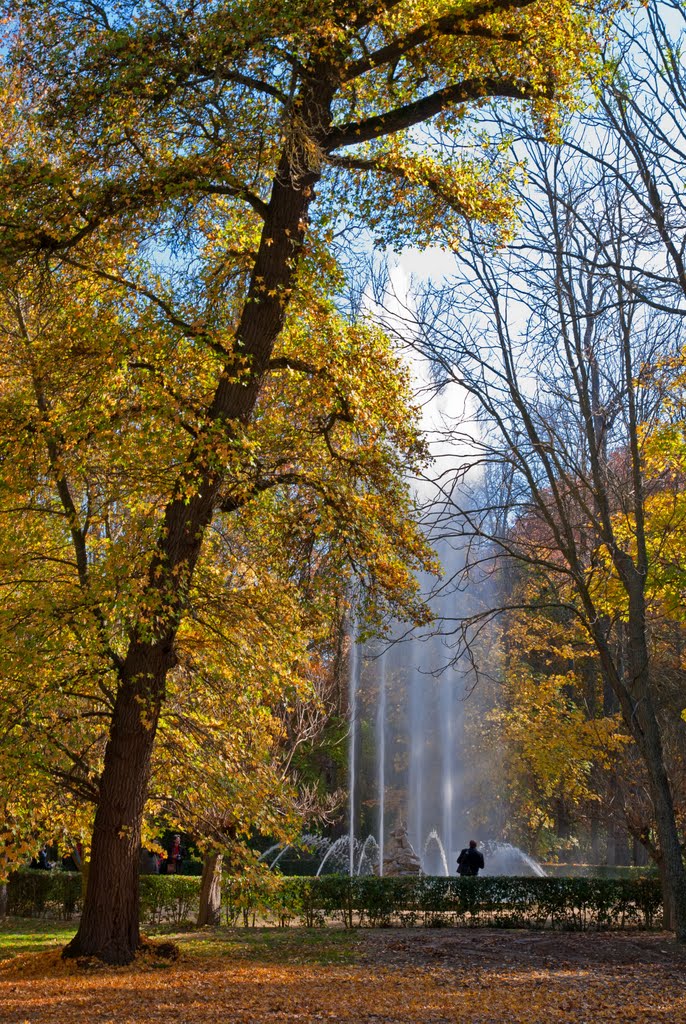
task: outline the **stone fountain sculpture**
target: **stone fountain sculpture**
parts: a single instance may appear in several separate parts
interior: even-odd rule
[[[390,838],[384,854],[383,865],[383,876],[415,876],[420,874],[421,870],[420,859],[415,852],[407,837],[407,827],[401,822],[390,834]]]

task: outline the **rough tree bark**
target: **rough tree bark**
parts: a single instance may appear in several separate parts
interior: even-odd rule
[[[221,895],[221,885],[223,858],[221,853],[214,852],[204,856],[197,924],[200,927],[208,925],[218,925],[220,921]]]

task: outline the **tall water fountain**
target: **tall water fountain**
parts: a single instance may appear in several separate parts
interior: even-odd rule
[[[423,634],[398,627],[388,642],[356,644],[354,620],[350,625],[348,668],[348,702],[350,717],[348,748],[348,817],[346,833],[323,850],[317,873],[334,870],[355,874],[374,871],[382,874],[391,833],[403,824],[407,830],[407,837],[426,874],[455,874],[458,851],[472,838],[464,780],[473,781],[476,766],[465,761],[464,726],[465,692],[470,682],[465,663],[456,658],[451,632],[464,617],[477,610],[477,601],[484,597],[455,583],[464,567],[465,551],[461,548],[460,529],[450,517],[450,488],[445,485],[452,465],[456,470],[466,455],[455,450],[454,434],[446,443],[445,426],[465,412],[464,393],[448,388],[433,394],[429,366],[413,365],[418,393],[432,394],[423,411],[423,426],[438,468],[436,478],[416,485],[427,510],[427,531],[445,571],[443,581],[423,580],[427,591],[435,588],[429,602],[435,617],[435,628]],[[513,847],[492,841],[487,852],[487,873],[528,873],[538,870],[524,853],[518,860]],[[408,309],[401,303],[399,323],[395,327],[387,306],[369,310],[392,333],[406,334]],[[402,283],[396,294],[403,296]]]
[[[420,857],[424,873],[437,874],[454,873],[457,852],[468,840],[462,802],[462,766],[460,753],[463,722],[465,679],[445,632],[438,627],[424,632],[410,631],[387,640],[358,646],[351,635],[349,652],[349,793],[348,846],[352,873],[354,841],[373,833],[379,848],[378,871],[383,874],[384,853],[391,830],[402,823],[406,826],[409,842]],[[430,600],[438,623],[456,617],[453,602],[464,604],[464,595],[447,589]],[[444,564],[455,564],[461,556],[444,544],[441,552]]]
[[[391,831],[401,824],[406,825],[408,842],[419,857],[424,874],[455,875],[458,852],[472,837],[466,781],[472,783],[479,767],[465,762],[464,725],[465,696],[472,681],[455,652],[448,627],[468,611],[469,596],[456,587],[446,586],[432,598],[436,626],[422,635],[417,631],[397,636],[388,641],[359,645],[351,640],[349,662],[349,811],[347,844],[349,873],[359,873],[362,862],[358,852],[368,836],[373,836],[378,852],[375,866],[368,858],[365,868],[384,874],[384,855]],[[492,836],[477,835],[486,856],[485,874],[544,874],[540,866],[522,851]],[[452,579],[461,555],[444,544],[437,546]]]
[[[406,823],[410,842],[418,853],[423,850],[422,866],[425,873],[444,873],[445,860],[455,853],[453,820],[459,815],[458,767],[453,742],[461,728],[461,692],[455,671],[436,678],[431,674],[428,653],[436,642],[412,640],[397,646],[360,648],[352,643],[349,666],[349,705],[350,711],[348,844],[350,873],[354,873],[355,841],[374,834],[378,847],[378,871],[383,874],[384,855],[389,832],[401,822]],[[425,838],[433,831],[436,841],[424,850]],[[364,730],[366,743],[360,742]],[[373,722],[373,738],[369,727]]]
[[[351,877],[355,872],[356,796],[357,790],[356,780],[357,760],[358,709],[359,673],[359,656],[358,647],[354,633],[354,620],[350,636],[349,655],[349,713],[350,717],[348,762],[349,766],[349,825],[348,832],[349,864],[349,873]]]
[[[465,764],[464,739],[465,688],[469,681],[458,662],[453,664],[453,653],[445,634],[438,630],[423,636],[412,633],[389,642],[356,643],[350,630],[348,662],[348,699],[350,718],[348,745],[349,781],[348,824],[346,833],[332,841],[320,836],[305,836],[287,847],[273,846],[260,858],[277,870],[289,850],[305,852],[317,862],[316,873],[383,874],[387,850],[390,873],[409,873],[398,869],[398,835],[402,833],[407,868],[437,875],[455,875],[458,851],[472,838],[469,816],[468,785],[464,785],[466,766],[468,783],[474,776],[475,765]],[[543,875],[541,867],[522,850],[488,836],[478,835],[487,862],[484,874]],[[445,623],[449,615],[450,595],[442,595],[436,603]],[[464,602],[464,595],[456,594],[454,599]]]

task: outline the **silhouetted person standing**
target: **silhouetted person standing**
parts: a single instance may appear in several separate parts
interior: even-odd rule
[[[477,850],[477,841],[471,840],[468,847],[461,850],[457,860],[457,874],[463,877],[476,877],[480,869],[484,869],[484,858],[482,853]]]

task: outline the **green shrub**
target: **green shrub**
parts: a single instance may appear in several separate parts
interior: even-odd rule
[[[286,877],[271,871],[266,865],[259,864],[247,870],[240,876],[224,876],[222,882],[222,901],[224,922],[229,926],[241,921],[244,927],[254,926],[259,922],[271,922],[284,926],[294,918],[301,915],[300,888],[296,883],[301,880],[293,876]]]
[[[574,877],[620,879],[633,879],[657,875],[657,869],[654,862],[644,866],[636,865],[604,865],[543,863],[542,865],[548,877]]]
[[[201,879],[196,876],[173,875],[140,875],[140,911],[141,921],[148,925],[157,925],[164,923],[180,925],[189,921],[197,914],[199,901]]]
[[[451,878],[431,876],[384,878],[329,875],[318,877],[281,875],[259,866],[238,876],[224,876],[222,887],[222,915],[225,925],[241,923],[246,927],[269,922],[284,927],[295,920],[310,928],[322,925],[327,921],[338,921],[347,927],[481,925],[528,928],[549,927],[568,930],[651,928],[659,921],[662,905],[659,881],[654,877],[623,879],[585,878],[519,878],[515,877]],[[68,919],[81,908],[81,875],[75,872],[26,870],[13,874],[8,886],[8,913],[23,916],[55,916]],[[197,914],[201,878],[178,875],[145,875],[140,877],[141,919],[146,925],[183,924]]]
[[[361,925],[376,927],[397,924],[410,926],[420,923],[433,927],[459,924],[538,928],[548,925],[554,928],[579,930],[653,926],[661,910],[661,894],[657,879],[520,878],[516,877],[451,878],[428,876],[397,878],[354,877],[330,875],[317,878],[291,876],[280,881],[284,887],[280,906],[290,906],[292,917],[299,915],[303,925],[312,926],[330,920],[340,920],[346,928]]]
[[[81,874],[77,872],[68,872],[60,870],[47,871],[27,868],[13,873],[8,882],[7,895],[7,912],[11,915],[26,917],[56,917],[67,921],[81,909]]]

